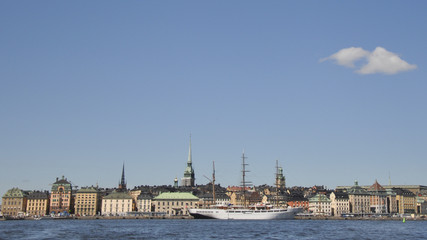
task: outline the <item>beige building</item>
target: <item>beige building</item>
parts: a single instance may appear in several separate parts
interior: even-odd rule
[[[75,214],[79,216],[92,216],[96,215],[100,211],[100,207],[101,203],[100,194],[98,189],[94,187],[85,187],[87,188],[82,188],[76,192],[75,198],[75,202],[74,206],[75,210]]]
[[[355,181],[355,185],[353,186],[349,189],[347,191],[349,198],[349,203],[350,213],[358,215],[362,215],[370,213],[370,194],[364,189],[359,186],[357,181]]]
[[[102,199],[102,209],[101,211],[102,215],[111,216],[126,216],[128,213],[133,211],[133,198],[125,191],[113,191],[113,192],[106,196]]]
[[[141,193],[137,198],[137,211],[139,212],[143,212],[147,213],[152,211],[152,201],[153,197],[151,194],[147,193]]]
[[[325,195],[319,193],[314,196],[315,197],[309,198],[309,211],[316,215],[325,215],[330,216],[331,214],[331,200]]]
[[[387,193],[385,188],[380,185],[376,180],[375,182],[369,189],[368,187],[368,191],[370,194],[370,209],[371,213],[378,214],[386,214],[388,213],[387,202]]]
[[[7,217],[20,217],[25,215],[27,204],[27,193],[22,190],[18,188],[12,188],[5,193],[2,198],[2,214]]]
[[[48,214],[49,214],[49,194],[48,192],[34,191],[30,192],[27,198],[27,206],[26,208],[28,217],[29,216],[44,216]]]
[[[398,213],[398,210],[396,198],[396,193],[391,189],[386,189],[387,201],[387,205],[388,213]]]
[[[164,213],[168,215],[189,215],[188,209],[194,208],[198,208],[199,198],[190,193],[186,192],[170,192],[166,193],[162,193],[158,196],[153,199],[153,203],[155,211],[159,213]]]
[[[72,186],[70,182],[66,179],[63,175],[61,179],[56,178],[56,182],[52,185],[51,191],[50,202],[50,212],[54,214],[70,213],[73,208],[72,203],[73,205],[72,192]]]
[[[340,216],[344,214],[348,214],[350,212],[349,203],[349,197],[347,193],[336,191],[338,192],[333,192],[330,194],[331,206],[331,215],[334,216]]]

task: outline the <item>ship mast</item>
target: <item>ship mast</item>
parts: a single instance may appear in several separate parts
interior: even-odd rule
[[[245,209],[247,205],[246,202],[246,185],[247,183],[245,179],[246,173],[246,172],[250,172],[246,170],[246,165],[249,165],[245,163],[245,160],[247,157],[246,158],[243,150],[242,157],[242,179],[243,197],[244,205]]]
[[[216,202],[215,187],[215,164],[213,160],[213,169],[212,180],[213,196],[213,203],[215,206]]]
[[[279,181],[280,181],[279,177],[279,173],[278,160],[276,160],[276,180],[275,178],[276,182],[275,180],[276,190],[276,206],[278,209],[279,205],[279,196],[278,198],[279,194],[278,192],[279,188]]]

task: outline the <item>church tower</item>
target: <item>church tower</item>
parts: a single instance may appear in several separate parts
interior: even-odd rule
[[[276,181],[275,186],[276,184],[277,188],[286,188],[286,181],[285,177],[283,173],[283,168],[278,166],[278,162],[276,159]]]
[[[122,191],[126,191],[127,189],[125,178],[124,163],[123,164],[122,173],[121,180],[119,184],[119,185],[118,189]]]
[[[184,176],[181,180],[181,186],[194,187],[195,185],[195,176],[194,171],[192,167],[192,160],[191,141],[191,134],[190,136],[189,154],[188,157],[187,166],[184,172]]]

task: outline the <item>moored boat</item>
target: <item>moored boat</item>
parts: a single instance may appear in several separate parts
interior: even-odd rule
[[[270,209],[261,209],[239,208],[231,208],[223,209],[217,208],[195,209],[189,209],[190,215],[197,219],[211,219],[234,220],[272,220],[289,219],[293,219],[296,213],[302,212],[302,208],[295,208],[289,207],[285,209],[276,208]]]
[[[293,219],[296,214],[301,212],[304,210],[301,208],[295,208],[291,207],[283,208],[261,205],[257,205],[248,207],[243,206],[214,206],[210,208],[194,209],[188,209],[190,215],[197,219],[211,219],[234,220],[270,220]],[[245,194],[246,185],[245,176],[246,171],[245,168],[246,165],[244,152],[243,151],[242,160],[242,176],[243,202],[246,203]],[[214,201],[215,203],[215,169],[213,169],[213,181],[212,181]]]

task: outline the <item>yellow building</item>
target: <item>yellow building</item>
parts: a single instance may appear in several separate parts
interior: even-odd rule
[[[82,188],[76,192],[74,208],[75,208],[75,214],[81,216],[93,216],[97,214],[100,210],[101,201],[100,199],[100,195],[98,189],[94,187],[85,187],[87,188]]]
[[[155,212],[164,213],[171,216],[176,215],[189,215],[188,209],[194,208],[198,208],[199,198],[188,192],[169,192],[167,193],[162,193],[158,196],[153,199],[153,203]]]
[[[30,193],[29,194],[27,198],[27,204],[26,211],[28,216],[44,216],[48,214],[49,214],[49,194],[48,192],[34,191]]]
[[[411,191],[399,188],[395,188],[392,190],[396,193],[397,211],[397,212],[401,214],[408,213],[416,213],[417,205],[416,199],[416,195],[412,192]]]
[[[27,201],[27,193],[22,190],[18,188],[12,188],[5,193],[2,198],[2,214],[7,217],[23,217],[26,211]]]

